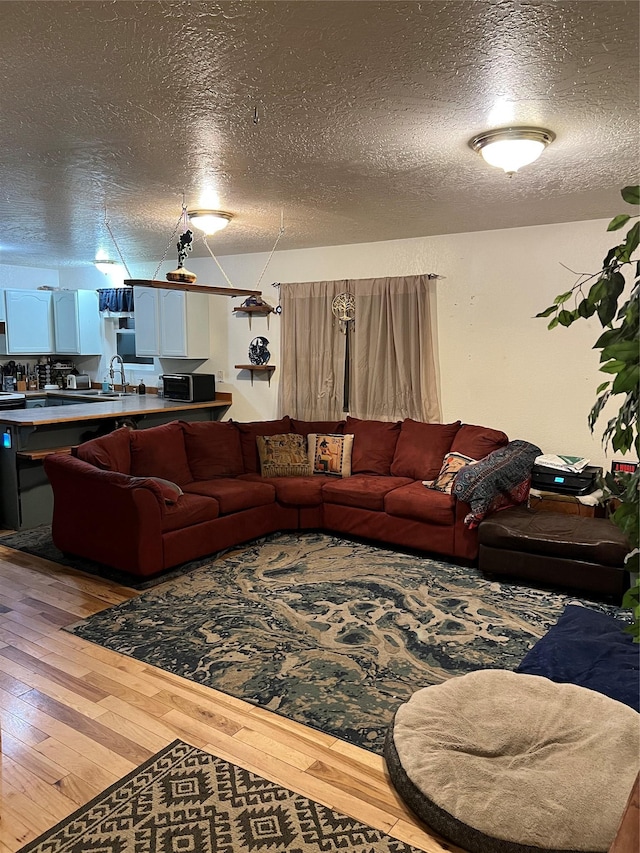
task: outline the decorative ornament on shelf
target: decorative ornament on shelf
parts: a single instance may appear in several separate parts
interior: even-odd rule
[[[188,253],[192,250],[193,238],[193,234],[191,230],[187,229],[180,235],[177,245],[178,253],[178,268],[166,274],[166,279],[171,282],[192,283],[196,281],[197,275],[184,268],[184,261]],[[186,211],[183,207],[183,212],[186,218]]]
[[[249,360],[252,365],[265,365],[269,362],[271,355],[268,349],[269,340],[262,336],[258,336],[251,341],[248,352]]]

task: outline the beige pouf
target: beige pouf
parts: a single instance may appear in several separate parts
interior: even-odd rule
[[[557,684],[545,678],[499,670],[481,670],[418,691],[398,709],[387,735],[384,754],[393,784],[412,810],[437,832],[472,853],[533,853],[537,851],[596,853],[609,850],[640,764],[639,751],[640,715],[631,708],[594,691],[571,684]]]

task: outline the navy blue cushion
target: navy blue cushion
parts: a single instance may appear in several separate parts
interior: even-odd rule
[[[558,683],[572,683],[601,693],[640,711],[640,649],[633,641],[632,635],[623,631],[626,623],[606,614],[575,605],[568,605],[558,622],[530,649],[515,672],[542,676]]]

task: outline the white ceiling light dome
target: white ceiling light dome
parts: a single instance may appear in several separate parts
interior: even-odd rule
[[[193,209],[187,211],[187,215],[192,225],[201,230],[207,235],[211,235],[227,227],[234,215],[222,211],[206,209]]]
[[[521,168],[535,161],[549,144],[555,139],[555,134],[550,130],[528,127],[510,127],[488,131],[476,136],[469,141],[469,145],[474,151],[479,152],[488,164],[503,169],[509,177]]]

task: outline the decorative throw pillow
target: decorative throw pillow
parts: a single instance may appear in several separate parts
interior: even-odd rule
[[[354,436],[350,434],[343,435],[324,433],[310,433],[307,438],[308,444],[308,459],[313,474],[327,474],[339,477],[351,477],[351,459]]]
[[[291,433],[260,436],[255,436],[260,460],[261,474],[264,477],[291,476],[304,476],[312,474],[307,451],[306,440],[304,436]]]
[[[477,461],[460,453],[450,452],[444,458],[443,463],[437,478],[428,485],[428,487],[448,494],[452,494],[453,483],[457,472],[465,465],[473,464]]]

